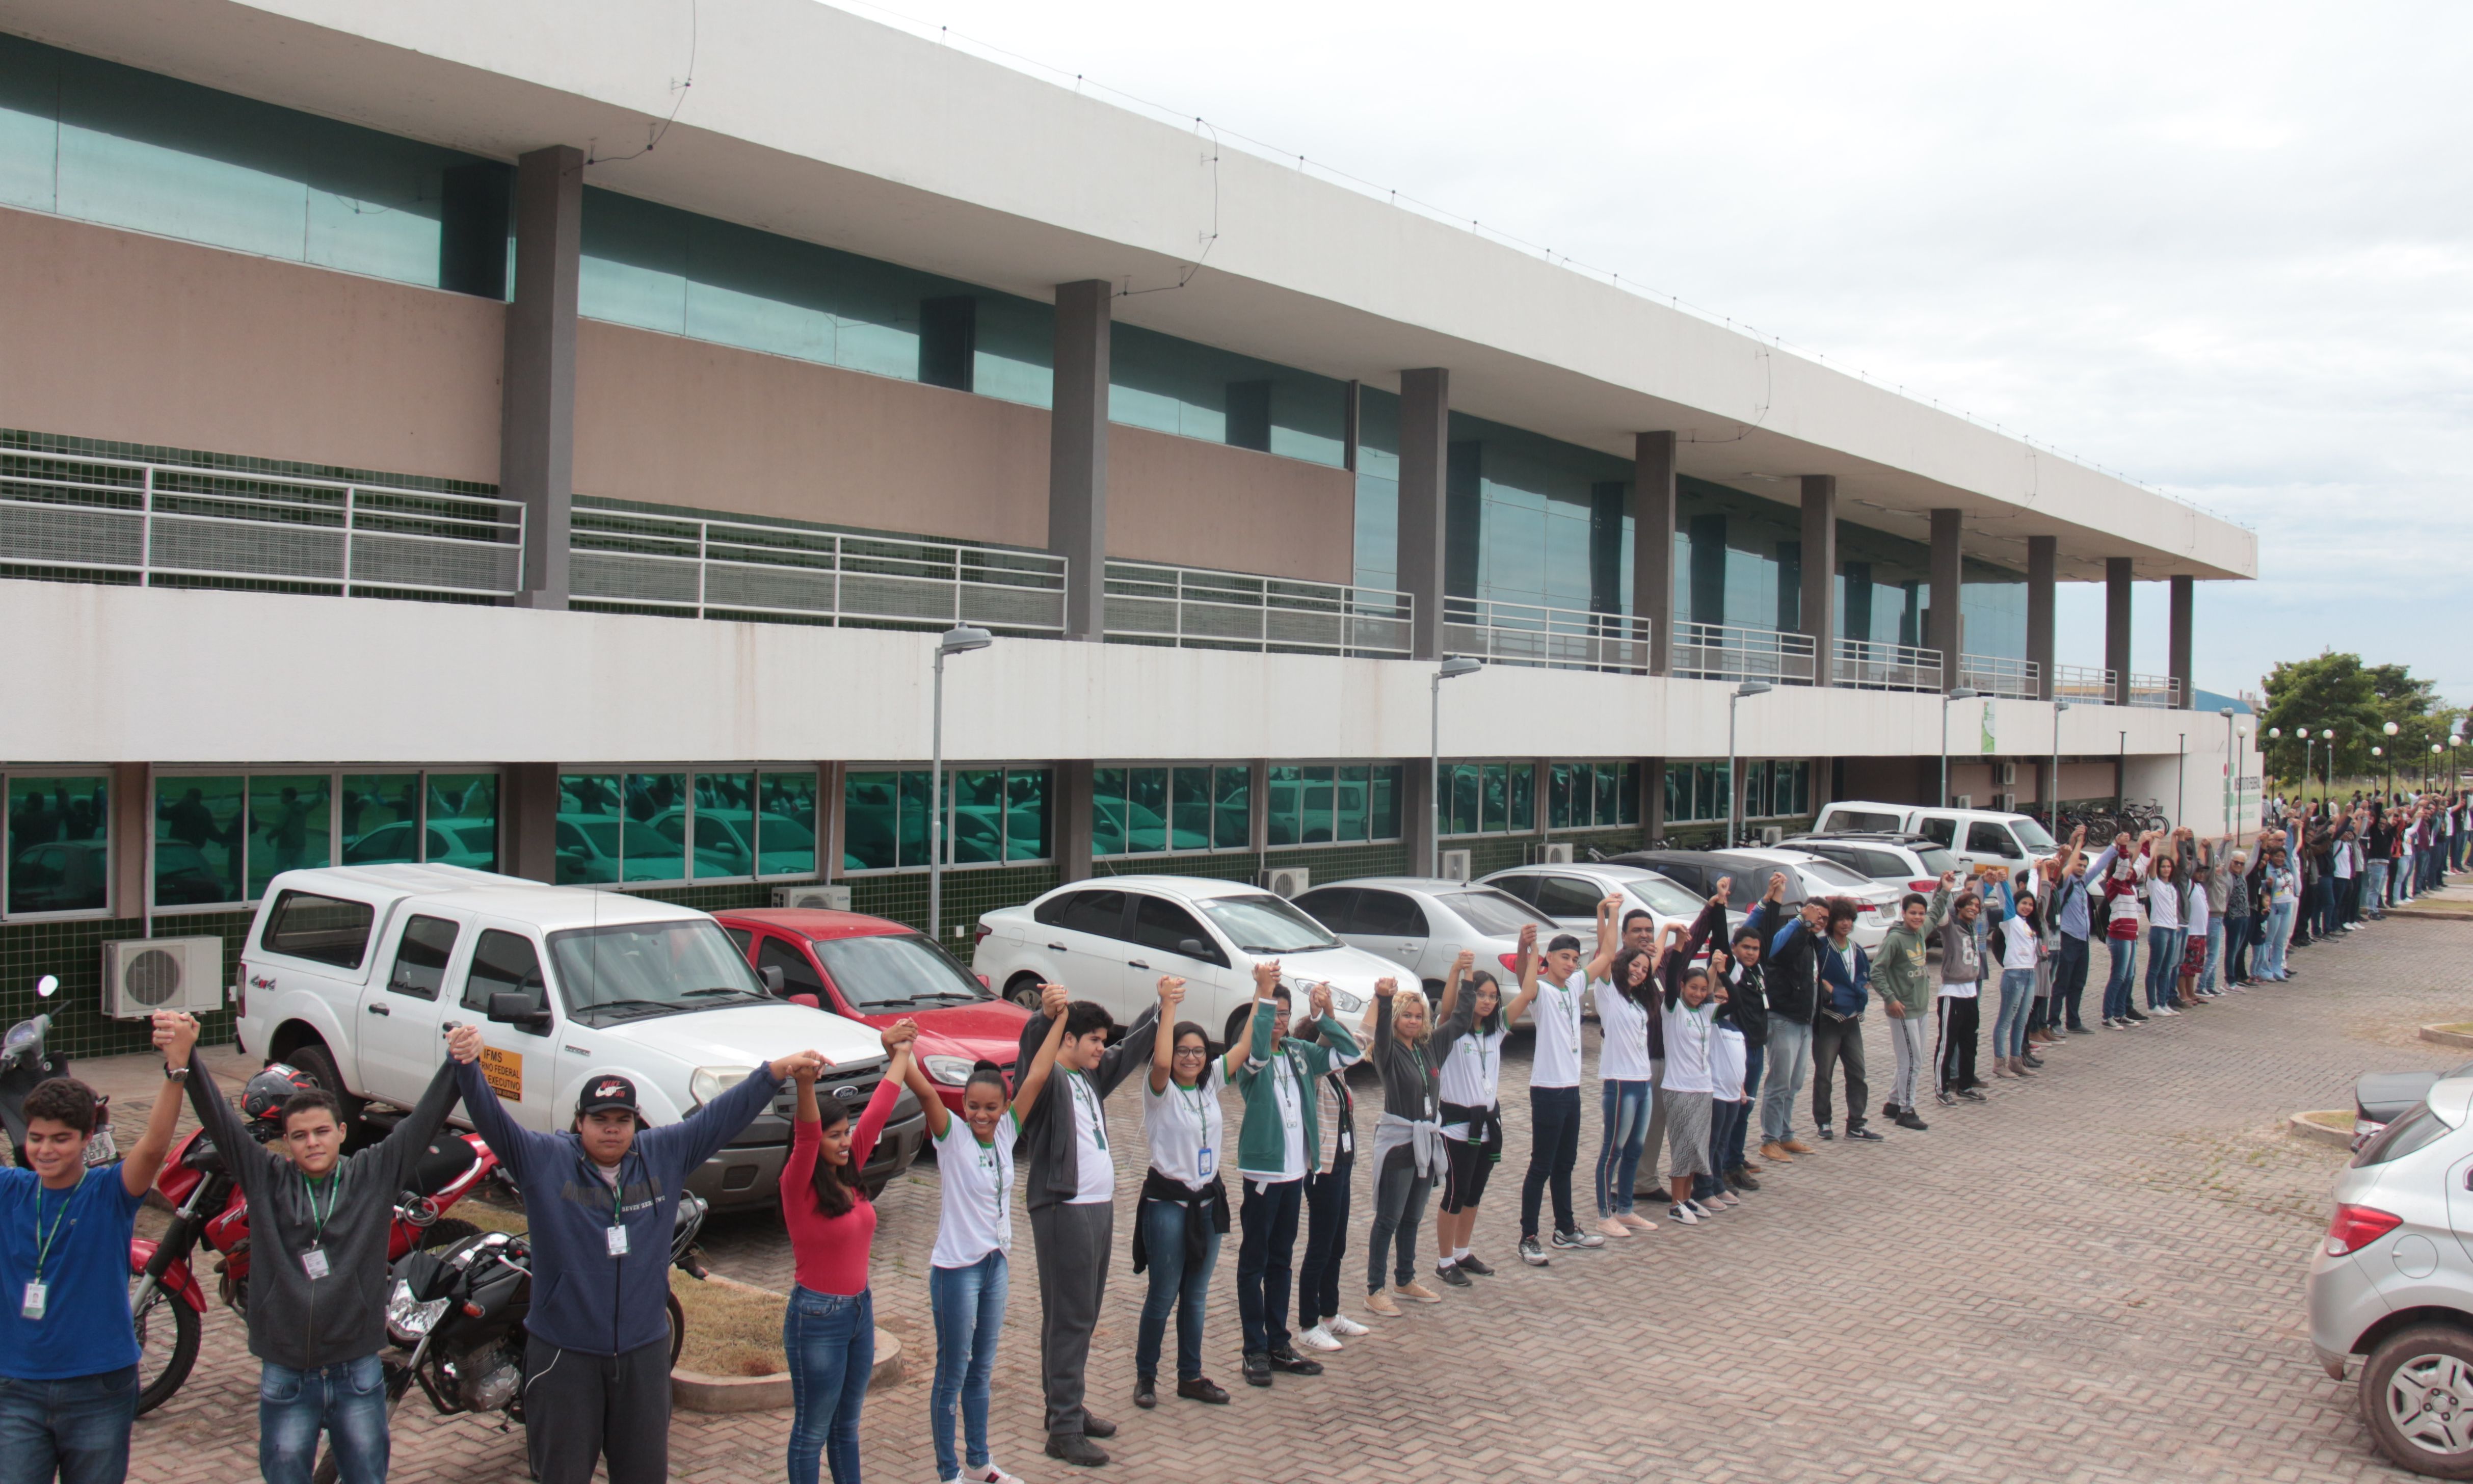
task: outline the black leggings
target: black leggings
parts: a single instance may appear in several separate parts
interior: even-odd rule
[[[1940,1043],[1937,1056],[1938,1090],[1952,1093],[1975,1082],[1981,1000],[1978,996],[1943,996],[1938,1000]]]
[[[1441,1209],[1445,1214],[1453,1214],[1477,1206],[1481,1201],[1498,1157],[1474,1141],[1462,1139],[1446,1139],[1447,1165]]]

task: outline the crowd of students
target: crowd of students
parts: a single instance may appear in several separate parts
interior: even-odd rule
[[[857,1427],[873,1367],[872,1204],[855,1180],[905,1086],[925,1111],[941,1190],[927,1288],[937,1344],[927,1425],[940,1480],[1016,1484],[989,1449],[990,1381],[1006,1313],[1018,1173],[1037,1268],[1046,1454],[1072,1466],[1102,1466],[1118,1424],[1090,1409],[1084,1377],[1113,1260],[1118,1152],[1111,1150],[1107,1100],[1138,1079],[1145,1162],[1131,1238],[1132,1272],[1147,1281],[1136,1340],[1134,1406],[1153,1410],[1172,1315],[1176,1400],[1220,1406],[1231,1395],[1204,1374],[1206,1302],[1225,1234],[1236,1226],[1240,1375],[1250,1387],[1321,1374],[1325,1355],[1370,1329],[1345,1304],[1352,1180],[1361,1133],[1373,1165],[1360,1314],[1388,1322],[1443,1297],[1424,1281],[1426,1209],[1434,1201],[1431,1277],[1460,1290],[1500,1275],[1474,1248],[1476,1218],[1504,1150],[1501,1051],[1515,1022],[1534,1027],[1517,1257],[1531,1267],[1656,1230],[1640,1198],[1685,1227],[1713,1220],[1814,1147],[1796,1137],[1796,1107],[1809,1080],[1814,1137],[1873,1143],[1862,1021],[1879,999],[1896,1065],[1881,1115],[1902,1130],[1928,1131],[1917,1101],[1982,1102],[1986,994],[1993,1078],[2032,1079],[2065,1037],[2081,1034],[2095,942],[2106,948],[2097,1023],[2127,1031],[2292,973],[2290,949],[2350,931],[2463,863],[2465,802],[2458,795],[2272,815],[2254,849],[2177,831],[2119,836],[2090,858],[2082,829],[2034,868],[1909,894],[1877,951],[1854,943],[1855,904],[1814,898],[1789,909],[1781,874],[1740,923],[1722,880],[1688,926],[1601,902],[1593,942],[1524,929],[1510,987],[1462,953],[1435,1004],[1385,978],[1357,1026],[1334,1017],[1328,985],[1308,987],[1301,1017],[1277,962],[1259,965],[1246,1036],[1224,1049],[1180,1013],[1186,985],[1172,976],[1131,1026],[1051,984],[1022,1030],[1016,1081],[983,1061],[951,1115],[914,1056],[911,1021],[882,1032],[890,1070],[858,1116],[814,1094],[824,1059],[806,1050],[759,1066],[688,1121],[650,1128],[625,1077],[590,1078],[564,1132],[538,1135],[513,1123],[479,1070],[476,1029],[451,1029],[445,1061],[420,1102],[381,1141],[347,1157],[341,1106],[325,1090],[298,1089],[278,1108],[280,1137],[261,1148],[205,1072],[189,1016],[155,1017],[167,1080],[142,1136],[118,1166],[85,1169],[97,1101],[84,1085],[56,1078],[27,1098],[29,1169],[0,1172],[0,1483],[119,1484],[138,1389],[124,1260],[136,1210],[168,1152],[182,1092],[232,1164],[253,1213],[249,1347],[261,1363],[259,1468],[268,1484],[306,1484],[323,1437],[346,1484],[383,1484],[389,1441],[381,1362],[388,1226],[406,1170],[459,1100],[527,1200],[534,1283],[524,1386],[530,1469],[548,1484],[648,1484],[667,1477],[667,1276],[675,1206],[687,1175],[792,1083],[798,1106],[780,1197],[797,1271],[782,1335],[795,1403],[785,1469],[793,1484],[860,1478]],[[1593,1224],[1583,1227],[1572,1192],[1584,1129],[1583,1000],[1600,1021]],[[1378,1074],[1381,1108],[1363,1121],[1347,1072],[1362,1060]],[[1237,1094],[1234,1212],[1223,1163],[1229,1089]]]

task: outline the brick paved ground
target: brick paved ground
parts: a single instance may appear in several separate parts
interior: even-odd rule
[[[1125,1425],[1104,1477],[1291,1480],[1724,1480],[1934,1481],[2347,1480],[2404,1477],[2379,1465],[2356,1418],[2352,1388],[2327,1380],[2307,1349],[2300,1285],[2340,1153],[2282,1134],[2286,1113],[2348,1105],[2350,1079],[2363,1068],[2441,1066],[2460,1059],[2412,1039],[2416,1024],[2473,1017],[2462,984],[2473,923],[2396,922],[2295,956],[2301,977],[2142,1031],[2073,1039],[2032,1086],[2001,1083],[1990,1105],[1937,1111],[1933,1129],[1869,1147],[1825,1146],[1711,1226],[1656,1233],[1529,1272],[1511,1260],[1525,1125],[1525,1047],[1505,1066],[1513,1156],[1478,1226],[1478,1248],[1505,1271],[1329,1356],[1329,1375],[1253,1392],[1239,1383],[1231,1239],[1211,1304],[1208,1369],[1238,1395],[1223,1409],[1175,1401],[1141,1415],[1128,1401],[1140,1292],[1119,1257],[1092,1367],[1092,1399]],[[879,1322],[910,1347],[910,1377],[871,1397],[862,1436],[871,1477],[932,1478],[924,1429],[929,1339],[924,1273],[936,1207],[930,1169],[886,1192],[874,1279]],[[253,1375],[230,1315],[215,1314],[197,1378],[138,1431],[133,1477],[148,1481],[248,1478],[254,1467]],[[1038,1480],[1068,1472],[1040,1456],[1035,1286],[1026,1225],[1019,1216],[1015,1298],[995,1390],[996,1459]],[[436,1420],[406,1411],[396,1432],[395,1477],[409,1484],[522,1479],[521,1439],[468,1419]],[[779,1477],[787,1413],[711,1417],[677,1414],[673,1472],[687,1481]],[[769,1216],[717,1220],[709,1247],[719,1270],[778,1288],[788,1281],[787,1249]],[[1141,1141],[1131,1097],[1116,1100],[1115,1145],[1138,1159]],[[1876,1023],[1868,1059],[1885,1084],[1889,1051]],[[1362,1274],[1362,1213],[1350,1268]]]

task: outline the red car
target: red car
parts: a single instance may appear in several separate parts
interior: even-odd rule
[[[780,969],[784,995],[880,1029],[910,1017],[921,1027],[915,1054],[950,1112],[960,1113],[964,1088],[974,1062],[988,1059],[1002,1067],[1010,1085],[1028,1010],[1003,1000],[938,946],[904,923],[824,908],[725,910],[714,915],[758,970]]]

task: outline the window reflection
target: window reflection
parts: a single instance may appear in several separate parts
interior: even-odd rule
[[[248,897],[255,900],[276,874],[291,870],[323,867],[330,864],[330,779],[328,775],[252,776],[248,783]]]
[[[7,910],[10,914],[100,911],[108,906],[110,878],[108,783],[104,777],[10,777],[7,785],[6,852]]]

